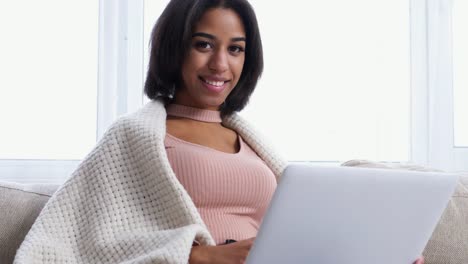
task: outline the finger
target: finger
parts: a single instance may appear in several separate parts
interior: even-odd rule
[[[253,237],[246,239],[237,241],[237,243],[246,244],[253,244],[253,243],[255,239],[255,237]]]
[[[419,259],[418,258],[414,264],[424,264],[424,259],[425,258],[421,257]]]
[[[251,246],[254,244],[255,238],[256,237],[252,237],[252,238],[247,239],[247,241],[250,247]]]

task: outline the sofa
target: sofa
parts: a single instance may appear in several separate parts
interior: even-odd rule
[[[0,182],[0,264],[5,264],[12,263],[17,250],[36,218],[45,204],[57,189],[59,185],[47,184],[32,184],[28,185],[15,183]],[[429,242],[428,243],[423,254],[426,260],[426,264],[468,264],[468,173],[462,173],[457,187]],[[343,164],[344,166],[415,170],[422,171],[434,171],[431,169],[419,166],[404,164],[380,163],[358,160],[353,160]]]

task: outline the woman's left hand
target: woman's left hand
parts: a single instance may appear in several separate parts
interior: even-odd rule
[[[425,258],[421,257],[415,261],[414,264],[424,264],[424,259]]]

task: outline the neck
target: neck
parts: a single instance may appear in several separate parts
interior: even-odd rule
[[[182,105],[174,103],[167,105],[166,109],[168,116],[172,116],[186,118],[198,121],[210,123],[221,123],[222,121],[220,111],[202,109],[189,106]]]

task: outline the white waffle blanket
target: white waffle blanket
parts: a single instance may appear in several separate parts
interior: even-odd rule
[[[170,166],[164,146],[166,112],[162,102],[152,101],[136,113],[121,118],[113,124],[91,153],[87,156],[70,178],[54,195],[46,205],[17,252],[15,263],[183,263],[187,263],[194,239],[205,245],[213,245],[214,241],[207,230],[191,199],[176,178]],[[287,163],[277,156],[247,123],[236,114],[222,121],[224,125],[237,131],[265,162],[278,178]]]

